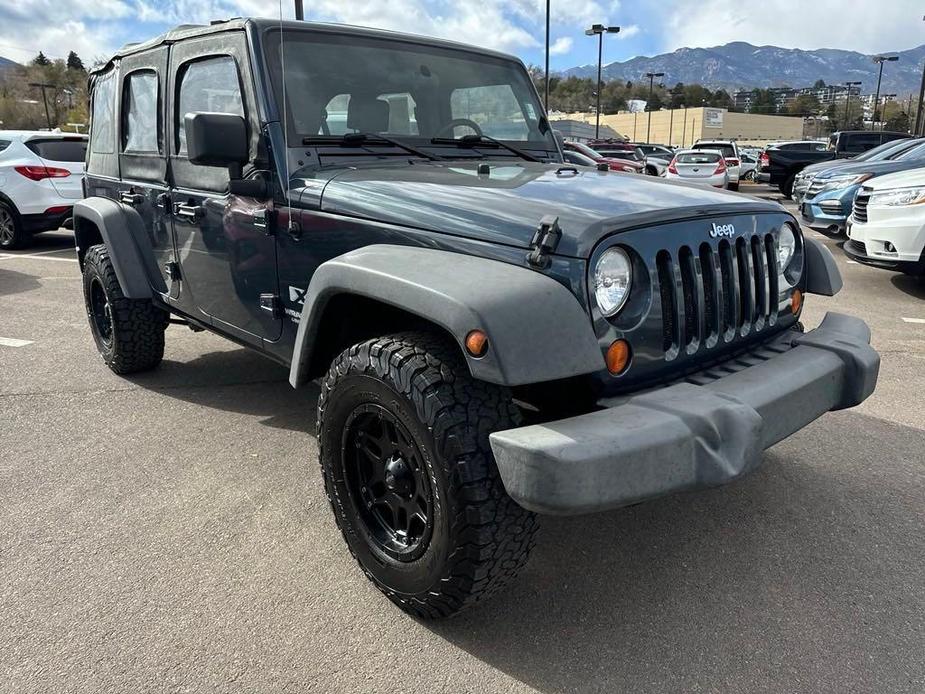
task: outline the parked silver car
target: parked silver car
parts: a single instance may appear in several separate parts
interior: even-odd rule
[[[717,151],[700,149],[695,149],[678,151],[668,166],[665,177],[669,179],[701,184],[719,188],[729,188],[729,174],[723,154]]]

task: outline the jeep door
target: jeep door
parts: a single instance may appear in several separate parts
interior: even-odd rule
[[[149,51],[124,57],[120,62],[117,104],[119,132],[117,139],[119,154],[120,177],[110,189],[110,196],[138,211],[143,221],[154,254],[156,265],[162,274],[170,296],[176,299],[180,288],[179,283],[171,280],[172,269],[176,264],[169,205],[169,187],[167,177],[167,154],[165,146],[165,121],[168,57],[168,47],[159,47]]]
[[[250,145],[250,164],[244,168],[246,174],[258,159],[259,131],[253,84],[248,63],[243,31],[179,42],[170,49],[170,163],[173,180],[171,195],[173,230],[178,257],[181,288],[177,304],[186,313],[210,323],[219,330],[251,343],[277,340],[282,332],[282,322],[277,312],[261,308],[261,297],[272,309],[277,291],[277,261],[275,239],[268,234],[266,219],[267,203],[228,194],[229,174],[226,168],[191,164],[187,156],[184,115],[193,112],[228,113],[244,117],[247,123]]]

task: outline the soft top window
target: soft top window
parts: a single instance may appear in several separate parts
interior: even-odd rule
[[[114,114],[115,82],[113,69],[96,79],[92,100],[91,131],[91,151],[95,153],[110,154],[114,152],[114,137],[115,133]]]
[[[143,70],[130,73],[124,81],[123,92],[123,126],[122,135],[124,152],[149,153],[160,153],[161,147],[158,89],[158,79],[154,70]]]
[[[241,116],[245,115],[237,67],[233,58],[229,56],[218,56],[194,61],[184,65],[181,71],[179,91],[175,113],[177,138],[177,151],[184,154],[187,150],[184,118],[187,113],[198,112],[207,112],[231,114]]]

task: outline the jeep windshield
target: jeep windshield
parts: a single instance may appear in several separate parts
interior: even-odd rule
[[[282,105],[285,81],[285,113],[288,144],[316,146],[322,163],[341,161],[346,157],[395,154],[409,155],[408,145],[421,152],[447,158],[484,157],[545,159],[558,154],[555,142],[528,74],[519,62],[491,54],[401,40],[300,30],[276,31],[268,32],[265,47],[277,103]],[[361,141],[344,135],[365,134]]]

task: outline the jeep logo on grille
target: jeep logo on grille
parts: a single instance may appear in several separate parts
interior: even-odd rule
[[[728,224],[718,225],[712,222],[709,234],[712,238],[723,237],[732,237],[737,233],[733,224]]]

